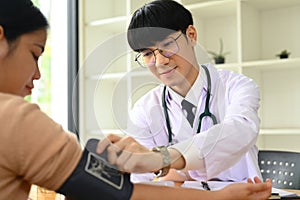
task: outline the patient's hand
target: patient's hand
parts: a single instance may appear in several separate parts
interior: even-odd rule
[[[183,182],[191,179],[190,178],[186,173],[185,173],[178,170],[172,169],[171,168],[169,172],[166,176],[162,177],[159,178],[160,181],[166,181]]]
[[[270,197],[272,188],[272,184],[270,180],[268,179],[265,184],[257,177],[255,177],[254,180],[248,179],[248,183],[239,183],[231,184],[227,186],[221,190],[219,190],[222,194],[222,199],[228,199],[232,200],[236,199],[241,200],[239,199],[248,200],[262,200],[267,199]]]

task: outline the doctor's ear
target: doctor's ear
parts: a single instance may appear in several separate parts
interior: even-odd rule
[[[197,42],[197,33],[196,29],[193,25],[189,25],[187,29],[186,30],[186,35],[189,41],[190,43],[191,41],[192,46],[195,46]]]

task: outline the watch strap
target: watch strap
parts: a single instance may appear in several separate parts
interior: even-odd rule
[[[163,161],[163,167],[159,170],[156,172],[154,172],[154,173],[158,179],[158,177],[161,177],[166,176],[168,173],[170,169],[171,161],[169,152],[166,146],[156,146],[158,147],[153,147],[152,150],[154,152],[158,152],[162,155]]]

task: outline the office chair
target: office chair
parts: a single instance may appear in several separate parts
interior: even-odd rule
[[[264,182],[268,178],[272,180],[272,185],[274,188],[287,189],[300,189],[300,153],[294,152],[282,151],[260,150],[258,154],[258,159],[259,165],[262,175]]]

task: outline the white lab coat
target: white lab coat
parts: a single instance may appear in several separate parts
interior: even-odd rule
[[[192,88],[194,93],[200,93],[195,97],[198,101],[196,117],[192,128],[182,113],[181,108],[172,96],[172,93],[168,92],[167,97],[168,110],[173,134],[173,145],[170,147],[177,149],[184,157],[186,161],[186,166],[184,170],[191,177],[196,180],[204,180],[217,179],[225,181],[243,181],[250,177],[258,176],[261,177],[257,161],[257,155],[258,151],[256,145],[260,122],[258,116],[259,100],[260,100],[258,87],[253,80],[239,74],[230,71],[218,69],[207,63],[211,78],[211,89],[210,110],[217,118],[218,124],[213,126],[210,120],[204,121],[202,125],[208,124],[209,128],[205,132],[201,127],[202,131],[196,135],[198,124],[198,116],[204,111],[207,85],[207,80],[204,69],[201,70],[195,83]],[[139,142],[149,148],[156,146],[168,145],[168,135],[164,113],[163,114],[162,99],[163,85],[160,85],[150,91],[137,101],[130,113],[127,133]],[[135,182],[152,180],[154,175],[150,172],[145,174],[132,174],[132,181]],[[194,88],[199,85],[202,88]]]

